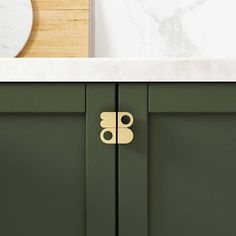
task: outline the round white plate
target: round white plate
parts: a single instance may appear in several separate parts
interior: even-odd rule
[[[28,39],[31,32],[33,20],[33,11],[32,7],[31,0],[0,0],[0,57],[15,57],[22,50],[26,43]]]

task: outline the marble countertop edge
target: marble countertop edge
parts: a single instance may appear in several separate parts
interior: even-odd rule
[[[57,58],[59,59],[51,58],[24,59],[17,58],[13,59],[0,59],[0,82],[236,82],[236,59],[151,59],[120,59],[98,58]]]

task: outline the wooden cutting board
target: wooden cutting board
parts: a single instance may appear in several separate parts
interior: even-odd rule
[[[22,52],[19,55],[19,57],[89,57],[89,0],[32,0],[34,15],[34,20],[32,32],[30,38]]]

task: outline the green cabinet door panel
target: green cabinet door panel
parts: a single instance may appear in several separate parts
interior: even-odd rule
[[[174,113],[170,114],[163,113],[150,115],[149,126],[150,131],[149,136],[149,201],[149,217],[150,235],[161,235],[196,236],[200,235],[205,236],[213,236],[228,235],[232,236],[236,234],[236,185],[235,187],[236,173],[236,114],[186,113]]]
[[[120,193],[120,218],[120,236],[132,235],[141,236],[190,236],[205,236],[236,235],[236,229],[236,189],[235,185],[236,173],[236,84],[225,83],[151,83],[147,84],[138,84],[132,87],[132,99],[130,94],[131,88],[129,84],[120,84],[120,91],[119,104],[120,108],[134,114],[135,123],[134,132],[135,137],[133,144],[119,147]],[[141,217],[148,212],[148,216],[140,222]],[[141,90],[147,90],[148,95],[144,96]],[[146,115],[138,116],[146,109]]]
[[[107,148],[97,141],[98,130],[91,128],[98,124],[99,112],[104,108],[115,109],[112,101],[114,85],[96,85],[92,88],[81,83],[13,83],[9,84],[1,83],[0,88],[0,234],[6,236],[96,236],[112,236],[116,233],[114,228],[115,214],[113,210],[114,192],[114,147]],[[94,176],[100,178],[96,183],[92,183]],[[97,164],[103,168],[96,169]],[[98,100],[99,94],[103,94]],[[97,151],[91,152],[92,148]],[[102,154],[103,158],[99,159]]]
[[[31,113],[21,114],[0,114],[0,184],[1,188],[0,203],[0,231],[1,235],[11,236],[16,235],[74,235],[85,236],[85,144],[85,118],[83,114],[55,114],[51,113],[39,114]]]

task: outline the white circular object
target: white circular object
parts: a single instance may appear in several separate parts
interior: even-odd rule
[[[28,39],[31,32],[33,20],[33,12],[32,5],[30,0],[0,0],[0,57],[15,57],[22,50],[26,43]]]

